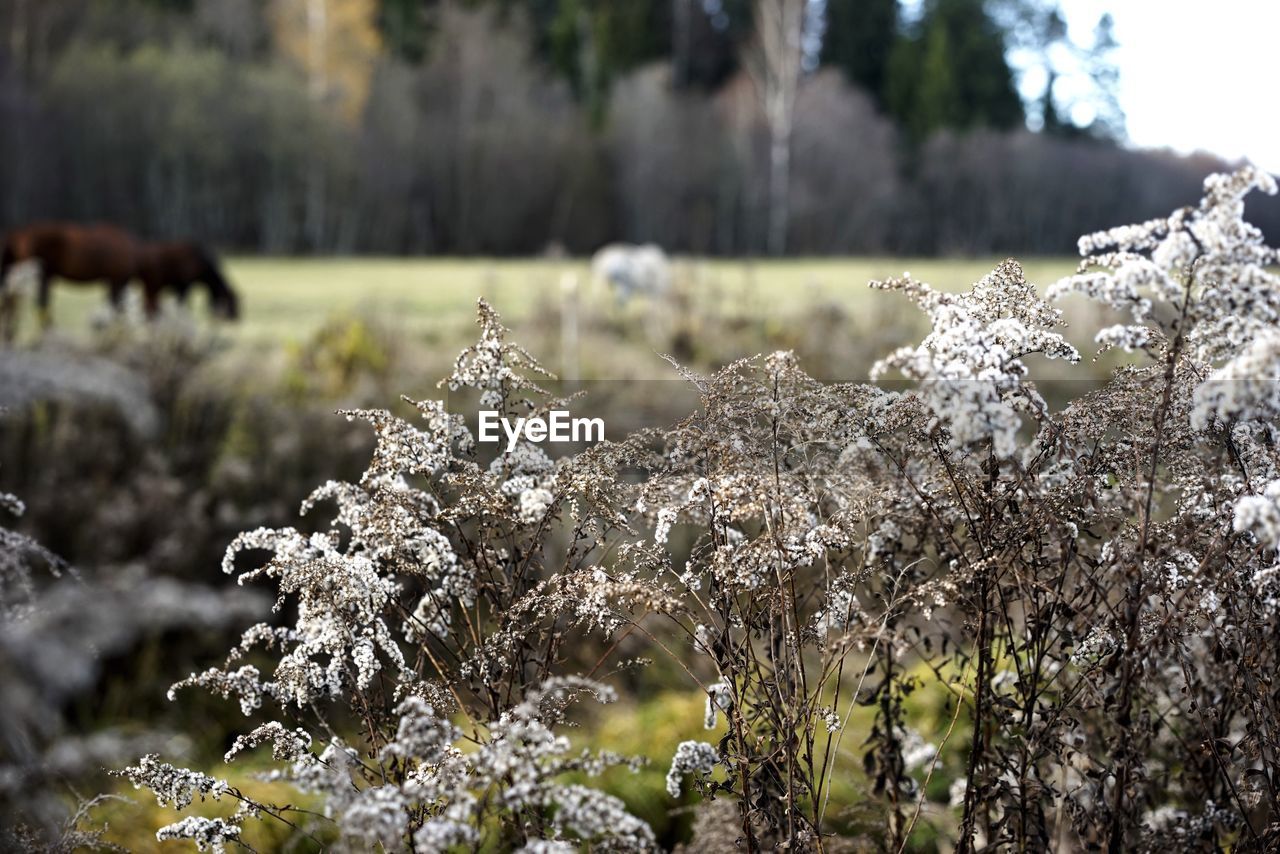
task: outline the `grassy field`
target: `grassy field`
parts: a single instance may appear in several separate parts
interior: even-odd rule
[[[237,341],[252,345],[305,339],[329,319],[356,312],[408,333],[437,330],[470,321],[478,295],[490,299],[518,334],[538,303],[561,301],[565,279],[573,278],[588,290],[584,299],[601,299],[589,284],[589,268],[586,260],[543,260],[334,258],[294,259],[244,257],[227,259],[226,269],[242,296],[244,320],[231,333]],[[874,292],[866,286],[869,280],[911,271],[916,277],[944,289],[962,289],[990,270],[999,259],[938,259],[854,258],[847,259],[729,260],[678,262],[678,273],[687,288],[753,315],[772,316],[788,313],[816,300],[832,301],[847,308],[855,318],[878,300],[911,311],[902,298]],[[62,285],[54,289],[54,315],[60,328],[72,333],[87,328],[91,317],[105,305],[105,289]],[[1044,286],[1072,270],[1073,260],[1026,258],[1024,265],[1032,280]]]

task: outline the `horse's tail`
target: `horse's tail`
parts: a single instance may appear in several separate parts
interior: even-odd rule
[[[216,309],[229,319],[237,319],[239,315],[238,296],[225,277],[215,256],[203,246],[196,246],[202,272],[201,278],[209,287],[211,302]]]

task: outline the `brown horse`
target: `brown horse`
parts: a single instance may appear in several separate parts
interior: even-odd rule
[[[6,238],[0,254],[0,305],[5,315],[5,338],[12,337],[15,296],[7,281],[13,266],[26,261],[37,261],[39,265],[39,283],[37,301],[43,324],[48,327],[50,320],[51,283],[56,278],[77,282],[107,282],[112,305],[119,309],[127,286],[133,278],[140,279],[144,289],[146,310],[149,317],[157,315],[161,293],[172,289],[183,302],[193,284],[202,283],[209,289],[211,306],[216,313],[231,320],[238,316],[238,300],[210,252],[195,243],[145,243],[114,226],[42,223],[12,232]]]

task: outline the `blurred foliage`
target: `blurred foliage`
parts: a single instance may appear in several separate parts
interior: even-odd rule
[[[739,58],[754,39],[751,0],[576,0],[409,2],[405,0],[190,0],[49,0],[0,5],[0,120],[24,132],[0,136],[0,229],[46,218],[110,221],[149,237],[186,237],[257,252],[531,254],[554,248],[587,254],[609,240],[658,243],[670,251],[731,255],[763,252],[768,218],[768,133],[756,88]],[[1217,161],[1127,150],[1105,141],[1122,136],[1110,20],[1104,20],[1090,45],[1070,44],[1052,0],[933,0],[907,8],[891,0],[828,0],[821,65],[801,82],[796,105],[788,248],[802,254],[1071,252],[1075,237],[1121,219],[1144,220],[1192,195]],[[1022,104],[1006,54],[1014,49],[1048,71],[1048,88]],[[1251,214],[1266,229],[1280,222],[1280,206]],[[1081,100],[1097,117],[1087,128],[1071,124]],[[1043,134],[1025,130],[1023,113]]]
[[[301,69],[306,79],[310,99],[337,113],[345,122],[354,123],[362,117],[374,68],[383,48],[377,25],[380,3],[376,0],[326,0],[318,4],[309,0],[275,0],[270,5],[271,28],[278,51],[289,61]]]
[[[823,43],[822,60],[841,68],[851,81],[862,87],[873,96],[882,110],[886,105],[886,94],[889,76],[890,58],[900,35],[900,5],[898,0],[827,0],[827,27]]]
[[[885,82],[885,104],[914,140],[922,140],[941,128],[965,129],[975,127],[1007,129],[1023,123],[1023,107],[1015,88],[1013,74],[1005,58],[1005,36],[986,11],[984,0],[927,0],[922,17],[907,30],[907,37],[896,42],[890,57]]]
[[[251,518],[289,519],[317,480],[359,472],[369,439],[336,417],[322,396],[302,401],[281,396],[278,382],[221,358],[221,345],[162,327],[131,332],[108,327],[89,346],[124,370],[110,382],[140,380],[159,422],[149,428],[128,417],[139,405],[127,391],[115,397],[79,394],[74,379],[85,370],[85,355],[78,345],[46,343],[41,351],[62,370],[44,377],[45,387],[30,391],[26,405],[10,408],[0,419],[0,473],[6,488],[25,496],[29,509],[22,526],[76,566],[91,566],[143,561],[160,573],[207,581],[219,578],[218,565],[225,545]]]
[[[290,342],[286,344],[288,363],[282,382],[285,392],[299,400],[319,397],[327,399],[348,399],[355,395],[362,382],[371,380],[380,399],[387,399],[387,382],[395,357],[394,338],[365,317],[334,317],[308,340],[300,344]]]

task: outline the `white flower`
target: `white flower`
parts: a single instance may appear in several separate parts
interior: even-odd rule
[[[1269,330],[1260,334],[1239,354],[1209,376],[1195,391],[1191,422],[1196,429],[1205,430],[1215,422],[1227,423],[1232,421],[1273,420],[1280,416],[1280,331]]]
[[[176,767],[167,763],[160,762],[156,754],[149,754],[141,758],[138,765],[128,767],[121,773],[137,788],[145,787],[152,790],[161,806],[167,805],[180,810],[190,805],[195,796],[219,798],[230,789],[227,783],[200,772]]]
[[[1145,348],[1150,343],[1151,331],[1147,326],[1118,324],[1101,329],[1095,336],[1095,340],[1104,350],[1119,347],[1128,352]]]
[[[515,850],[515,854],[576,854],[579,850],[579,846],[562,840],[531,840],[520,848]]]
[[[413,839],[416,849],[422,851],[446,851],[456,846],[473,845],[479,838],[478,831],[471,825],[451,818],[437,817],[428,820],[414,835]]]
[[[225,754],[224,761],[229,762],[242,751],[253,748],[264,742],[268,741],[272,743],[272,757],[278,760],[292,760],[308,752],[312,741],[310,735],[300,728],[290,731],[278,722],[273,721],[258,727],[248,734],[237,736],[233,745]]]
[[[955,808],[963,807],[967,791],[967,780],[963,777],[958,777],[952,783],[949,788],[948,795],[948,803],[950,807]]]
[[[199,851],[211,851],[215,854],[224,854],[226,843],[239,842],[241,829],[238,825],[219,818],[209,818],[198,816],[187,816],[177,822],[160,828],[156,833],[156,840],[161,841],[184,839],[192,840]]]
[[[704,727],[709,730],[715,728],[719,710],[728,712],[733,706],[732,689],[728,682],[721,681],[711,685],[707,689],[707,695],[706,710],[704,720]]]
[[[436,715],[434,709],[422,697],[410,696],[400,703],[395,712],[401,716],[395,738],[384,746],[380,755],[384,760],[396,757],[407,759],[415,759],[428,764],[434,764],[442,760],[454,741],[461,737],[461,732],[449,721]]]
[[[519,503],[519,514],[521,521],[527,524],[532,524],[540,521],[554,502],[554,495],[550,490],[543,488],[534,488],[520,492]]]
[[[1043,412],[1046,408],[1041,398],[1023,384],[1027,369],[1021,358],[1032,353],[1078,362],[1079,353],[1052,329],[1061,323],[1060,312],[1039,299],[1017,262],[1006,260],[965,294],[942,293],[908,277],[873,283],[871,287],[901,290],[917,302],[930,316],[933,329],[917,347],[904,347],[877,363],[872,370],[873,380],[892,368],[921,383],[921,395],[934,415],[932,426],[945,427],[954,450],[990,439],[996,456],[1006,458],[1015,454],[1020,411]]]
[[[825,607],[816,612],[811,620],[815,631],[824,642],[829,641],[833,635],[840,636],[860,620],[861,610],[854,594],[848,589],[843,588],[832,591],[829,595]]]
[[[1150,828],[1157,831],[1167,830],[1186,820],[1188,816],[1187,811],[1168,805],[1164,805],[1156,809],[1148,811],[1143,815],[1143,823]]]
[[[719,754],[714,746],[705,742],[685,741],[678,746],[666,779],[666,790],[672,798],[680,797],[683,774],[691,774],[698,778],[707,777],[719,762]]]
[[[1134,325],[1111,327],[1098,334],[1104,346],[1143,347],[1155,339],[1150,330],[1160,325],[1169,339],[1182,334],[1196,357],[1208,363],[1233,359],[1260,334],[1272,331],[1280,319],[1280,279],[1270,269],[1277,261],[1276,251],[1265,245],[1262,233],[1243,219],[1245,195],[1256,189],[1271,195],[1277,191],[1274,179],[1264,171],[1248,165],[1233,173],[1208,176],[1204,183],[1205,196],[1197,207],[1181,209],[1168,217],[1102,232],[1081,239],[1082,272],[1056,283],[1048,293],[1052,300],[1074,291],[1131,315]],[[1210,400],[1195,416],[1200,421],[1215,414]],[[1166,304],[1168,312],[1154,312],[1156,303]],[[1176,330],[1170,325],[1170,317],[1182,317]]]
[[[1078,666],[1095,665],[1112,652],[1118,647],[1119,642],[1111,630],[1102,626],[1095,626],[1086,637],[1076,645],[1070,656],[1071,663]]]
[[[1246,495],[1237,501],[1234,508],[1233,529],[1239,533],[1252,533],[1259,542],[1269,548],[1280,548],[1280,480],[1273,480],[1266,484],[1260,495]]]
[[[918,731],[907,729],[902,735],[900,748],[904,769],[908,772],[923,766],[932,761],[937,754],[936,746],[925,741]]]
[[[344,837],[359,840],[371,849],[396,850],[400,848],[399,841],[405,834],[409,820],[407,798],[397,785],[383,785],[363,790],[350,799],[339,817],[338,825]]]
[[[203,687],[224,698],[234,695],[238,695],[241,710],[244,715],[249,716],[261,705],[265,689],[261,681],[258,669],[252,665],[245,665],[233,671],[212,668],[200,674],[194,674],[170,687],[167,696],[170,701],[175,700],[177,691],[181,688],[195,686]]]
[[[657,513],[654,535],[655,542],[661,544],[665,544],[668,540],[670,530],[672,526],[676,521],[678,515],[676,510],[672,508],[661,508]]]
[[[557,827],[566,830],[587,841],[602,840],[607,843],[601,847],[617,851],[650,851],[656,849],[656,841],[652,830],[648,824],[628,813],[621,799],[599,790],[579,785],[555,786],[547,800],[557,808],[553,820]]]
[[[819,715],[822,720],[827,732],[832,733],[839,731],[842,726],[842,721],[839,715],[834,709],[828,708],[819,709]]]

